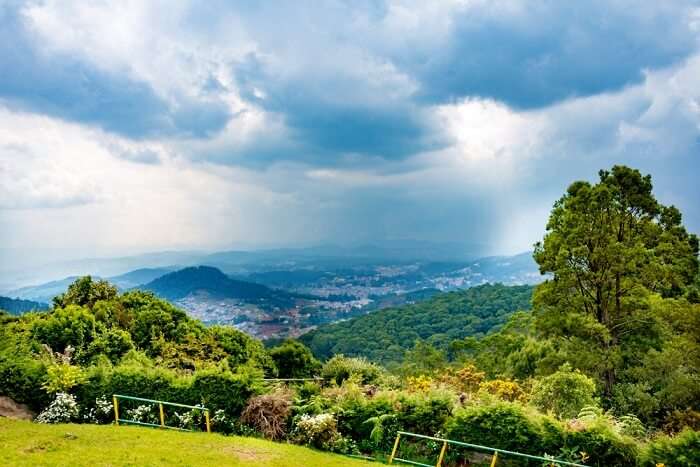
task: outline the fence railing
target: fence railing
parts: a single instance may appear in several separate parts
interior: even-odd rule
[[[318,377],[315,377],[311,378],[263,378],[262,381],[267,382],[301,382],[310,381],[319,382],[324,381],[324,378]]]
[[[204,414],[207,434],[211,432],[210,414],[208,408],[201,406],[193,406],[189,405],[157,400],[114,394],[113,401],[115,420],[116,426],[121,423],[170,429],[181,431],[193,431],[187,429],[165,425],[165,415],[164,406],[185,408],[193,410],[201,410]],[[158,404],[159,408],[159,414],[160,424],[139,421],[120,418],[119,411],[119,400],[129,400],[154,404]]]
[[[559,460],[552,458],[537,456],[485,446],[441,438],[412,433],[408,432],[398,431],[388,462],[390,465],[395,461],[401,463],[426,467],[433,467],[433,464],[428,464],[401,458],[396,456],[402,436],[407,437],[412,437],[434,441],[443,443],[442,445],[437,462],[434,467],[441,467],[447,450],[448,445],[452,445],[470,448],[479,451],[484,451],[492,453],[490,467],[496,467],[500,455],[511,457],[516,457],[562,465],[566,466],[585,467],[587,466],[566,461]]]

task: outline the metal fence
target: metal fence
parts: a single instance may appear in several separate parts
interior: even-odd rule
[[[429,436],[407,432],[399,431],[395,440],[393,448],[388,461],[389,465],[395,462],[426,467],[441,467],[447,450],[448,445],[452,445],[469,448],[474,450],[487,452],[492,454],[490,466],[494,467],[497,465],[500,454],[503,458],[512,457],[539,461],[554,465],[572,466],[579,467],[587,467],[580,464],[559,460],[553,458],[537,456],[511,451],[447,439]],[[402,436],[407,437],[411,437],[443,443],[436,464],[428,464],[402,458],[396,456]]]
[[[164,406],[177,407],[203,411],[205,419],[207,433],[211,432],[210,414],[208,408],[201,406],[193,406],[170,402],[149,399],[123,395],[114,394],[113,399],[115,422],[118,426],[120,423],[171,429],[181,431],[192,431],[186,429],[165,425],[165,413]],[[119,413],[119,400],[126,400],[150,403],[151,404],[158,404],[159,408],[159,412],[160,424],[139,421],[120,418]]]

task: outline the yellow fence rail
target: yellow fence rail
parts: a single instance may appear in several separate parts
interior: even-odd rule
[[[194,406],[170,402],[136,397],[116,394],[113,394],[113,403],[115,419],[115,424],[119,425],[120,423],[161,428],[182,431],[192,431],[182,428],[169,426],[165,424],[165,415],[164,406],[187,408],[193,410],[201,410],[204,414],[207,434],[211,432],[210,413],[208,408],[201,406]],[[150,423],[120,418],[119,413],[119,400],[127,400],[150,403],[151,404],[158,404],[160,424]]]
[[[496,467],[500,455],[516,457],[545,462],[557,465],[581,467],[587,467],[583,465],[555,459],[554,458],[537,456],[511,451],[463,442],[402,431],[398,431],[391,453],[388,460],[388,464],[392,464],[395,462],[425,467],[441,467],[443,463],[445,455],[448,445],[452,445],[470,448],[479,451],[484,451],[492,453],[490,467]],[[401,458],[396,456],[402,437],[411,437],[433,441],[443,443],[436,464],[427,464],[411,460]]]

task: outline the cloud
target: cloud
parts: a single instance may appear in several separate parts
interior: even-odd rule
[[[199,98],[182,94],[174,94],[166,97],[159,95],[149,83],[126,74],[103,68],[69,50],[50,46],[56,38],[48,29],[45,36],[40,35],[42,22],[35,22],[31,12],[36,13],[41,5],[11,1],[0,6],[0,98],[6,105],[19,110],[35,112],[67,120],[94,125],[108,131],[134,138],[172,136],[204,137],[218,131],[225,125],[230,115],[229,107],[218,99]],[[70,29],[70,23],[59,25],[64,29]]]
[[[595,179],[597,170],[625,162],[653,175],[660,200],[680,206],[691,229],[700,230],[697,150],[700,139],[700,60],[696,44],[700,14],[685,2],[597,2],[564,6],[551,2],[482,1],[426,2],[397,1],[260,3],[137,1],[74,2],[48,0],[0,6],[0,223],[14,227],[0,230],[0,244],[18,248],[41,244],[100,252],[173,248],[360,242],[412,238],[479,244],[485,253],[516,253],[540,238],[551,206],[573,179]]]
[[[454,142],[434,118],[434,109],[468,97],[491,99],[517,109],[536,109],[569,99],[614,91],[643,82],[645,70],[664,68],[687,57],[696,48],[692,3],[679,1],[645,4],[622,1],[564,5],[548,2],[484,1],[427,3],[414,1],[247,4],[233,6],[227,2],[213,2],[204,7],[194,2],[139,1],[90,3],[47,0],[40,3],[12,3],[4,9],[5,44],[15,43],[16,54],[3,62],[11,72],[0,83],[0,94],[14,107],[96,125],[108,131],[135,138],[201,139],[203,143],[185,142],[186,146],[199,148],[190,157],[260,168],[284,159],[330,166],[409,158],[416,154],[447,147]],[[259,121],[254,142],[237,134],[250,133],[249,120],[239,116],[253,113]]]
[[[492,98],[521,109],[541,108],[562,100],[618,90],[643,81],[645,70],[664,68],[691,55],[697,45],[693,19],[695,2],[681,1],[662,2],[602,1],[567,3],[543,1],[519,2],[506,0],[466,2],[463,6],[453,9],[447,27],[449,31],[438,44],[415,55],[411,48],[398,47],[391,51],[400,70],[407,70],[421,82],[420,98],[431,103],[469,96]]]

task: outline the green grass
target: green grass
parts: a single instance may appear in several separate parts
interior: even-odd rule
[[[270,442],[260,439],[201,433],[186,433],[128,426],[88,425],[69,424],[57,425],[45,425],[22,421],[0,418],[0,466],[147,466],[167,465],[190,466],[299,466],[308,467],[345,466],[349,467],[376,466],[380,464],[358,460],[288,444]]]

